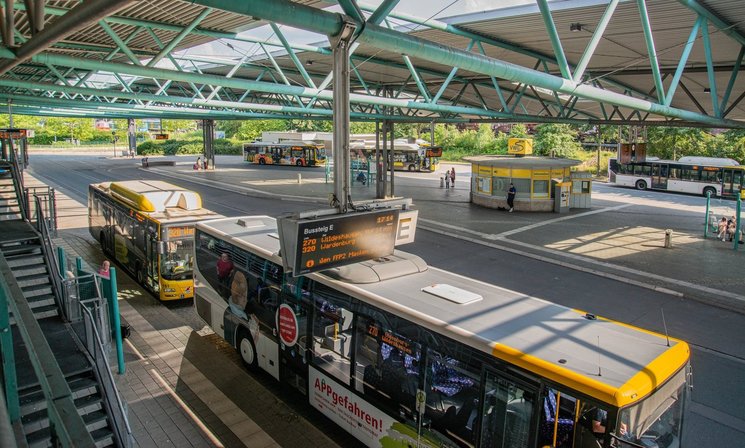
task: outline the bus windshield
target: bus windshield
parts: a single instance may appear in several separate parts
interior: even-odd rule
[[[192,255],[194,244],[192,239],[181,239],[168,241],[167,246],[168,252],[161,256],[160,270],[160,274],[163,279],[170,280],[188,280],[192,278],[193,274],[193,266]]]
[[[618,433],[619,447],[677,447],[681,446],[682,419],[685,403],[686,387],[685,382],[686,370],[683,369],[657,392],[652,396],[634,405],[622,410],[619,415],[620,424]]]

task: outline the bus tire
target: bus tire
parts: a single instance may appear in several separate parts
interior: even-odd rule
[[[411,172],[415,171],[416,169],[415,165],[411,164],[408,167],[408,171]]]
[[[647,188],[647,183],[645,180],[641,180],[641,179],[636,181],[635,186],[637,190],[646,190]]]
[[[264,158],[260,158],[259,160],[259,164],[261,165],[265,165],[266,163],[266,162]]]
[[[710,193],[710,197],[714,198],[717,197],[717,192],[715,188],[713,187],[708,186],[703,189],[702,194],[705,198],[707,195],[707,193]]]
[[[303,161],[300,159],[296,161],[296,165],[299,167],[300,167],[304,166]]]
[[[256,369],[257,365],[257,352],[253,341],[249,331],[243,328],[239,328],[236,347],[243,363],[248,369]]]
[[[107,246],[104,232],[102,230],[99,235],[99,240],[102,250],[103,253],[108,253],[108,250]]]
[[[136,277],[138,283],[142,285],[144,284],[144,272],[140,263],[137,263],[135,267]]]

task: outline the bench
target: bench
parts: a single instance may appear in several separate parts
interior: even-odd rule
[[[156,166],[175,166],[176,162],[171,160],[144,160],[143,158],[142,162],[142,166],[145,168]]]

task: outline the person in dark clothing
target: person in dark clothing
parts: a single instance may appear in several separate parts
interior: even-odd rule
[[[509,208],[509,212],[513,212],[514,208],[514,200],[517,192],[515,187],[513,183],[510,183],[508,191],[507,199],[507,203]]]

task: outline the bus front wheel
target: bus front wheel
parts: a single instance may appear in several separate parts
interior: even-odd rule
[[[645,180],[638,180],[635,185],[636,189],[641,190],[646,190],[647,188],[647,184]]]
[[[299,167],[305,166],[303,164],[303,161],[300,159],[296,161],[296,165]]]
[[[703,196],[706,197],[708,195],[713,198],[717,196],[717,193],[715,188],[711,187],[707,187],[703,189]]]
[[[412,164],[408,166],[408,171],[412,172],[416,170],[416,169],[415,165]]]
[[[242,362],[250,369],[255,369],[257,365],[257,355],[255,346],[248,331],[241,329],[238,336],[238,351],[241,357]]]
[[[260,158],[259,160],[259,164],[261,165],[265,165],[266,163],[266,162],[264,158]]]

